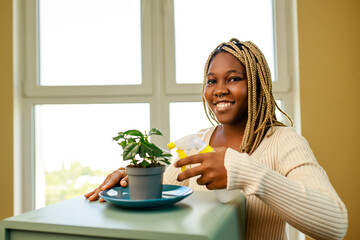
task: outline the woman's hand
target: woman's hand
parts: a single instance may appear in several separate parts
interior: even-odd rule
[[[120,183],[120,186],[125,187],[128,185],[128,177],[125,170],[121,169],[122,170],[116,170],[112,173],[108,175],[104,181],[99,187],[88,193],[84,195],[87,198],[91,201],[94,201],[98,199],[99,195],[100,192],[104,190],[109,189]],[[101,202],[105,202],[105,200],[101,198],[98,200]]]
[[[219,148],[212,152],[193,155],[179,160],[173,165],[178,168],[190,164],[195,164],[200,163],[200,165],[189,169],[178,175],[177,180],[182,181],[189,178],[200,175],[202,176],[196,180],[199,185],[206,185],[207,189],[211,190],[216,189],[222,189],[227,187],[227,173],[226,169],[224,165],[224,160],[226,148]]]

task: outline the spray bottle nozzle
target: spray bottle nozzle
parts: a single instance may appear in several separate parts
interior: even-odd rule
[[[180,160],[181,159],[187,157],[188,151],[195,148],[198,153],[212,152],[213,150],[211,147],[204,142],[196,135],[192,134],[184,137],[173,142],[171,142],[167,145],[170,150],[176,147],[178,147],[176,151],[179,155]],[[185,171],[185,166],[181,168],[181,172]]]
[[[204,149],[207,149],[206,153],[214,150],[196,135],[194,134],[191,135],[188,135],[182,138],[168,144],[168,147],[170,150],[176,147],[179,149],[183,150],[188,151],[192,149],[196,149],[197,152],[201,153],[205,152]],[[210,147],[210,149],[208,148],[206,147]]]
[[[167,145],[169,149],[170,150],[175,148],[176,146],[174,142],[171,142],[167,144]]]

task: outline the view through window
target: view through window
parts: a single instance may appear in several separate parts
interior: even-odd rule
[[[42,98],[31,92],[33,98],[29,97],[33,103],[35,145],[35,207],[37,208],[80,195],[98,186],[107,174],[128,163],[121,160],[121,148],[111,138],[119,131],[131,129],[147,130],[155,125],[165,132],[167,138],[173,140],[211,126],[204,112],[200,92],[195,96],[187,93],[165,94],[162,87],[166,84],[166,80],[160,77],[166,74],[155,72],[165,65],[160,61],[143,61],[144,56],[142,47],[145,39],[155,39],[160,36],[168,37],[161,29],[156,31],[157,23],[151,23],[149,29],[145,29],[144,21],[148,23],[150,14],[164,14],[163,10],[150,7],[153,1],[127,0],[36,0],[38,9],[38,30],[37,43],[38,59],[32,67],[38,70],[37,84],[42,87],[54,87],[56,95]],[[251,40],[263,50],[273,75],[275,76],[275,51],[273,19],[273,0],[249,0],[174,0],[174,47],[176,72],[176,85],[188,85],[192,89],[194,84],[202,83],[204,65],[209,54],[217,44],[235,37],[242,41]],[[144,67],[151,70],[156,77],[151,80],[162,88],[145,95],[136,89],[125,96],[117,94],[92,95],[85,87],[141,85],[145,80]],[[153,45],[151,51],[152,60],[162,56],[157,51],[162,52]],[[161,103],[167,116],[158,116],[161,111],[155,105],[156,100]],[[73,95],[69,98],[62,93],[64,85]],[[247,9],[240,14],[233,9]],[[160,118],[167,123],[161,125]],[[249,24],[241,24],[244,20]],[[211,14],[216,12],[216,18]],[[284,103],[279,100],[278,104]]]
[[[188,83],[202,83],[204,65],[209,55],[218,44],[228,41],[232,38],[236,38],[242,41],[251,41],[257,45],[263,52],[266,58],[273,76],[271,77],[275,80],[274,74],[275,62],[273,15],[272,0],[205,0],[175,0],[174,3],[176,64],[176,82],[181,84]],[[190,55],[193,61],[188,61]]]
[[[134,104],[48,104],[35,106],[35,148],[36,158],[36,208],[81,195],[99,185],[109,173],[120,167],[124,167],[127,162],[123,161],[121,156],[122,150],[120,146],[112,139],[118,132],[130,129],[149,130],[150,126],[149,111],[149,104],[139,103]],[[135,115],[129,122],[128,116],[135,112],[142,113],[141,117]]]
[[[48,86],[83,85],[118,85],[141,84],[141,57],[140,0],[108,0],[104,1],[94,0],[39,0],[39,6],[40,84]]]

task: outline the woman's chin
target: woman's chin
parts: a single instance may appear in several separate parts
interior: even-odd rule
[[[223,125],[229,124],[233,124],[235,122],[231,120],[233,119],[221,117],[217,117],[218,122]]]
[[[216,116],[217,121],[221,124],[224,125],[243,125],[245,126],[247,122],[247,118],[243,119],[236,118],[229,116]]]

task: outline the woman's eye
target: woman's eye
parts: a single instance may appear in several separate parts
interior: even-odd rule
[[[207,85],[210,85],[216,83],[216,80],[212,80],[210,79],[208,80],[207,81]]]
[[[231,82],[235,82],[240,81],[243,79],[239,77],[234,77],[232,78],[231,78],[227,81]]]

